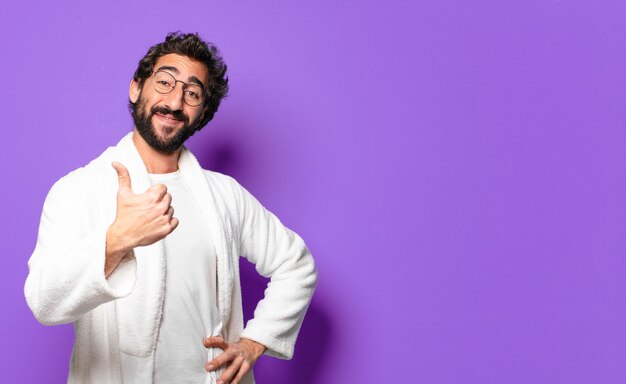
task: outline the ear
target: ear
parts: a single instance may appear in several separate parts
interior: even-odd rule
[[[133,104],[137,102],[141,89],[141,88],[138,82],[133,79],[132,78],[129,87],[129,98],[130,100]]]

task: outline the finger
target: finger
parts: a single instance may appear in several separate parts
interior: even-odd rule
[[[172,195],[166,192],[162,198],[160,200],[161,203],[165,204],[166,207],[168,207],[170,206],[172,201]]]
[[[172,218],[174,213],[174,208],[171,206],[170,206],[165,215],[168,217],[168,221],[171,221]]]
[[[210,361],[206,364],[206,368],[208,371],[212,371],[224,366],[230,361],[235,359],[236,355],[232,353],[226,352],[222,353],[222,354]]]
[[[151,196],[154,202],[158,202],[162,200],[167,194],[167,187],[163,184],[158,183],[160,184],[155,184],[150,187],[145,193],[146,195]],[[171,200],[171,195],[170,198]]]
[[[170,204],[171,202],[171,195],[167,194],[166,194],[161,201],[157,202],[155,208],[155,213],[165,216],[167,215],[171,206]]]
[[[179,220],[177,218],[173,217],[172,217],[170,221],[170,233],[174,231],[177,227],[179,223]]]
[[[223,337],[219,336],[211,336],[213,337],[208,337],[203,340],[203,343],[206,348],[213,347],[219,348],[223,350],[227,349],[228,345],[228,344],[224,339]],[[173,220],[175,219],[174,217]]]
[[[231,383],[232,384],[238,384],[242,381],[245,374],[250,370],[251,366],[248,362],[244,360],[236,376]]]
[[[129,173],[126,167],[122,164],[118,162],[113,162],[111,165],[115,170],[118,176],[119,187],[118,192],[132,192],[131,185],[131,181]]]
[[[223,383],[231,383],[231,379],[238,373],[243,362],[243,358],[239,357],[235,359],[234,359],[230,365],[224,371],[220,377],[219,377],[217,382],[218,384]]]

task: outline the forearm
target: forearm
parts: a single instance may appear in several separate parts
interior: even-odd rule
[[[126,275],[123,279],[116,279],[113,285],[105,277],[103,270],[105,258],[105,230],[96,230],[76,243],[58,236],[58,241],[46,241],[38,245],[29,262],[30,271],[25,286],[25,294],[27,302],[36,318],[42,323],[48,325],[73,322],[95,307],[109,301],[126,296],[133,289],[135,261],[131,260],[113,274]]]
[[[303,320],[311,300],[317,282],[317,272],[311,259],[311,264],[303,267],[298,271],[287,277],[283,275],[273,276],[265,292],[265,296],[257,305],[252,319],[248,321],[240,337],[252,339],[268,347],[265,353],[272,356],[284,359],[290,359],[293,354],[294,345]]]

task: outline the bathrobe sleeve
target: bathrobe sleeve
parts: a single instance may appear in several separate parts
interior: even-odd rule
[[[136,271],[136,261],[132,255],[126,257],[107,280],[104,275],[105,250],[107,225],[98,225],[97,220],[95,200],[97,193],[90,193],[83,186],[76,174],[70,174],[57,182],[50,191],[44,204],[36,247],[28,263],[29,271],[24,290],[27,302],[37,320],[46,325],[50,325],[73,322],[91,310],[102,304],[128,295],[131,291],[134,284]]]
[[[312,256],[302,239],[295,233],[283,225],[277,217],[267,210],[246,190],[237,183],[235,189],[239,208],[240,234],[240,254],[253,263],[258,273],[270,279],[264,297],[258,304],[255,310],[253,319],[249,320],[241,336],[257,341],[268,348],[266,354],[279,358],[288,359],[292,357],[297,336],[317,282],[317,272]]]

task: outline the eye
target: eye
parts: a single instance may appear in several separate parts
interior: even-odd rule
[[[162,79],[157,81],[158,84],[163,86],[166,87],[172,87],[172,86],[171,82]]]
[[[186,90],[187,97],[193,100],[198,100],[200,99],[200,95],[196,92],[191,90]]]

